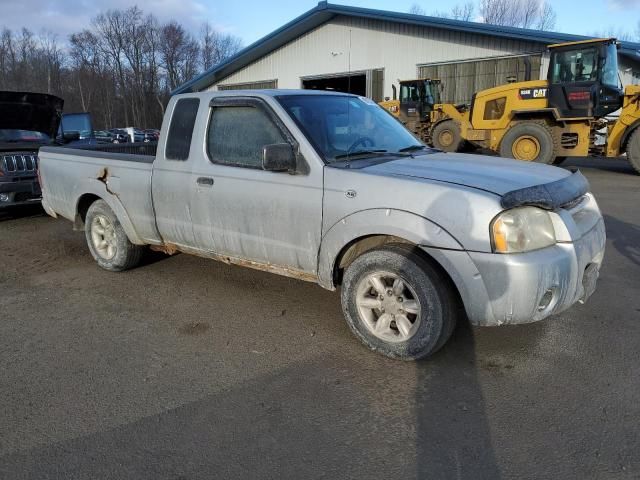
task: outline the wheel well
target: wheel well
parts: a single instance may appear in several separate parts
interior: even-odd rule
[[[626,152],[627,146],[629,140],[633,134],[640,126],[640,120],[636,120],[631,126],[626,129],[622,137],[620,144],[620,153]]]
[[[100,200],[100,197],[94,194],[85,194],[80,197],[77,205],[76,214],[74,224],[74,229],[82,229],[86,218],[87,212],[89,208],[96,200]]]
[[[460,293],[455,283],[447,271],[432,257],[426,252],[415,244],[403,238],[391,235],[371,235],[355,239],[342,248],[336,259],[334,266],[334,285],[341,285],[344,272],[347,267],[358,257],[366,252],[386,245],[399,244],[411,247],[414,252],[421,257],[442,274],[449,284],[454,294],[459,305],[462,306],[462,302]]]

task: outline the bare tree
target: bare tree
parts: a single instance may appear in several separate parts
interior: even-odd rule
[[[473,21],[475,8],[473,2],[468,2],[463,4],[457,4],[449,11],[434,11],[431,16],[443,18],[447,18],[464,21]],[[409,13],[424,16],[428,14],[419,4],[414,4],[409,8]]]
[[[496,25],[510,25],[515,26],[515,22],[513,16],[513,10],[512,5],[509,0],[480,0],[479,10],[484,23],[488,23]]]
[[[47,93],[52,93],[55,84],[59,84],[62,66],[64,61],[64,56],[62,51],[58,45],[57,36],[51,32],[44,31],[40,34],[39,39],[40,47],[37,54],[40,58],[40,65],[46,70],[43,72],[47,85],[46,89]]]
[[[474,12],[475,10],[473,2],[468,2],[462,5],[456,5],[452,8],[451,13],[451,18],[456,20],[467,21],[472,21],[474,18]]]
[[[427,14],[425,10],[419,5],[415,3],[409,8],[409,9],[408,13],[416,15],[421,15],[426,16]]]
[[[551,30],[555,28],[556,20],[557,16],[555,12],[548,1],[543,1],[540,15],[536,25],[536,29],[540,30],[547,31]]]
[[[518,12],[520,17],[519,22],[520,26],[524,28],[531,28],[534,24],[539,18],[541,13],[541,7],[540,0],[519,0],[519,5]]]
[[[99,46],[108,63],[112,65],[116,72],[119,85],[120,97],[122,101],[125,123],[129,124],[129,117],[127,105],[127,74],[124,53],[124,39],[126,35],[126,11],[114,10],[110,10],[95,17],[92,23],[95,30],[99,38]]]
[[[548,2],[541,0],[480,0],[479,10],[484,23],[497,25],[530,28],[534,27],[538,29],[545,30],[552,29],[555,25],[556,15],[554,10]]]
[[[209,25],[197,38],[176,21],[161,26],[153,15],[147,15],[136,6],[123,10],[110,10],[101,13],[92,19],[92,28],[79,31],[69,36],[66,48],[62,48],[56,36],[48,32],[34,33],[25,28],[13,30],[0,26],[0,90],[23,90],[52,93],[65,99],[65,111],[91,111],[96,128],[109,128],[134,124],[140,127],[159,127],[171,91],[191,78],[237,52],[242,46],[237,37],[219,32]]]
[[[199,47],[197,43],[185,30],[181,25],[174,21],[163,26],[161,30],[161,40],[160,49],[162,64],[166,71],[170,90],[172,90],[176,88],[187,80],[194,76],[196,71],[199,52]]]
[[[200,41],[202,64],[205,71],[209,69],[237,53],[241,48],[241,42],[239,38],[231,35],[218,32],[206,21],[201,28],[200,37]]]

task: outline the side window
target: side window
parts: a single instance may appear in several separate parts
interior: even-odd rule
[[[258,168],[262,168],[262,150],[265,145],[287,142],[286,138],[265,112],[258,108],[251,106],[225,106],[212,108],[207,139],[207,149],[210,160],[215,163],[237,166]]]
[[[501,97],[496,99],[491,100],[486,103],[483,117],[484,120],[497,120],[503,117],[506,101],[506,97]]]
[[[198,109],[199,105],[199,99],[195,98],[185,98],[178,101],[174,109],[169,130],[165,153],[165,157],[169,160],[179,160],[183,161],[188,159],[190,150],[190,146]]]

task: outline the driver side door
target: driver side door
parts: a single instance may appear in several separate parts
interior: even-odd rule
[[[294,137],[270,106],[263,99],[255,97],[215,97],[210,105],[205,147],[198,155],[192,173],[191,209],[196,247],[205,252],[247,260],[272,267],[284,267],[286,272],[317,273],[317,256],[321,237],[323,177],[321,168],[310,168],[301,154],[297,155],[298,166],[295,173],[265,171],[262,167],[262,153],[264,145],[278,143],[290,143],[296,152],[300,150]]]

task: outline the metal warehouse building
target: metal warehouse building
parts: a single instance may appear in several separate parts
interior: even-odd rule
[[[443,82],[442,100],[448,102],[468,102],[475,91],[512,81],[523,81],[527,64],[531,69],[532,79],[545,78],[548,61],[545,51],[548,44],[588,39],[583,36],[516,28],[331,4],[320,2],[316,7],[246,48],[230,59],[197,77],[172,93],[182,93],[191,91],[272,88],[296,88],[331,89],[365,95],[376,101],[391,97],[399,79],[438,78]],[[620,76],[624,85],[640,82],[640,44],[622,41],[619,56]]]

